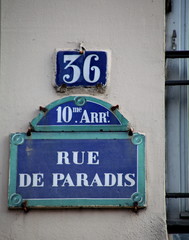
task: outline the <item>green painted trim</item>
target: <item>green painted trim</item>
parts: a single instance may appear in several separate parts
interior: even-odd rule
[[[107,126],[103,125],[99,126],[91,126],[87,125],[83,126],[35,126],[35,128],[31,122],[32,129],[37,132],[59,132],[63,131],[66,132],[70,132],[74,131],[83,132],[89,131],[94,132],[102,131],[106,132],[111,131],[113,132],[118,131],[128,131],[129,129],[128,127],[122,126],[113,126],[109,125]]]
[[[10,134],[10,162],[8,200],[8,204],[9,208],[21,208],[22,203],[26,200],[28,208],[71,208],[83,207],[98,208],[104,207],[111,208],[111,207],[118,208],[129,208],[133,207],[134,202],[138,202],[138,207],[146,207],[145,180],[145,136],[136,132],[132,137],[126,132],[99,132],[95,133],[91,132],[55,133],[37,133],[33,132],[30,137],[23,133]],[[18,145],[22,144],[25,139],[131,139],[132,143],[137,145],[138,161],[138,191],[131,196],[131,198],[123,199],[36,199],[22,199],[22,197],[16,193],[16,186],[17,164],[17,153]]]
[[[132,208],[133,206],[133,201],[130,199],[106,199],[108,200],[102,199],[95,199],[97,200],[91,199],[57,199],[47,200],[43,199],[45,200],[27,200],[27,207],[30,208],[82,208],[80,207],[87,208],[112,208],[110,207],[117,208]],[[9,206],[10,210],[12,208],[19,208],[22,206]],[[138,206],[139,207],[147,207],[143,204],[139,203]]]
[[[78,96],[74,96],[70,96],[58,100],[53,102],[46,106],[47,112],[40,112],[37,117],[32,120],[30,124],[33,130],[36,131],[43,131],[47,132],[47,131],[51,132],[62,131],[125,131],[129,130],[129,123],[127,119],[116,109],[116,110],[112,112],[119,121],[121,125],[95,125],[97,126],[87,125],[78,126],[72,125],[62,125],[55,126],[57,125],[42,126],[38,125],[39,122],[47,113],[49,111],[57,106],[61,105],[61,104],[73,101],[75,102]],[[109,110],[111,109],[112,105],[106,102],[99,99],[87,96],[79,96],[80,97],[80,98],[84,98],[89,102],[93,102],[99,104]]]
[[[17,178],[16,180],[17,168],[17,145],[13,144],[12,140],[12,136],[15,134],[11,134],[9,138],[10,143],[10,147],[11,151],[10,151],[9,168],[9,181],[8,198],[8,204],[10,207],[11,203],[11,197],[14,193],[15,195],[16,190],[16,186]]]
[[[24,137],[24,139],[132,139],[132,137],[127,134],[129,133],[125,132],[85,132],[54,132],[56,133],[50,132],[33,132],[32,131],[31,136],[27,136],[25,133],[21,133]],[[12,135],[14,135],[13,133]]]

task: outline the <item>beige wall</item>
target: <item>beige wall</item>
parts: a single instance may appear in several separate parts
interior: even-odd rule
[[[0,240],[31,240],[36,239],[93,240],[124,240],[128,239],[137,240],[166,240],[164,184],[165,179],[164,172],[164,48],[164,0],[158,0],[67,0],[1,0],[1,68],[0,91],[1,122],[0,135]],[[48,210],[42,211],[34,210],[25,215],[22,211],[11,211],[7,209],[7,199],[9,146],[8,137],[11,132],[26,132],[29,123],[38,113],[38,106],[44,106],[69,94],[89,94],[113,104],[119,104],[121,113],[130,121],[136,132],[146,133],[147,203],[147,208],[140,211],[136,214],[129,210],[105,210],[101,209],[83,210]],[[78,90],[64,94],[57,93],[52,86],[54,74],[53,52],[55,48],[64,48],[74,49],[78,47],[79,42],[83,42],[86,50],[107,49],[111,52],[111,69],[110,80],[105,94]]]

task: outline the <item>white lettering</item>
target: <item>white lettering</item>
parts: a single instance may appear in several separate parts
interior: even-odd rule
[[[99,112],[99,123],[107,123],[106,114],[105,112]]]
[[[52,187],[58,187],[58,182],[63,180],[64,178],[64,174],[60,173],[55,173],[51,174],[53,175],[53,182]]]
[[[99,159],[96,158],[99,156],[99,152],[95,151],[88,151],[88,164],[98,165],[99,163]]]
[[[43,177],[44,179],[44,174],[40,173],[36,173],[32,174],[33,176],[33,182],[32,187],[43,187],[44,186]]]
[[[71,121],[72,117],[72,109],[68,106],[67,106],[63,108],[62,115],[63,121],[67,123]]]
[[[81,154],[81,162],[79,162],[79,161],[78,157],[79,159],[78,154],[80,152],[76,151],[71,152],[73,153],[73,163],[76,164],[80,165],[84,163],[85,151],[82,151]]]
[[[64,164],[70,164],[68,156],[69,156],[68,152],[66,151],[58,151],[57,154],[58,154],[57,165],[63,164],[63,160],[64,160]]]
[[[129,184],[125,183],[124,182],[124,186],[126,186],[131,187],[135,185],[135,180],[133,179],[135,176],[135,174],[129,173],[125,175],[125,181],[126,179],[128,183],[129,181]]]
[[[111,187],[115,185],[116,183],[116,176],[114,174],[110,173],[106,173],[104,174],[105,176],[105,182],[104,186]]]
[[[114,187],[112,186],[121,187],[132,187],[136,184],[135,181],[135,175],[134,173],[130,173],[123,175],[123,173],[116,173],[118,174],[110,173],[104,173],[103,176],[102,176],[97,173],[94,174],[93,177],[88,178],[88,174],[86,173],[77,173],[71,176],[69,172],[65,175],[61,173],[54,173],[52,174],[53,176],[52,187],[91,187],[95,186],[100,187]],[[29,186],[32,182],[32,179],[29,174],[20,174],[20,186],[25,187]],[[33,181],[33,186],[37,187],[41,187],[45,184],[42,182],[43,174],[36,174]]]
[[[80,55],[64,55],[63,58],[64,59],[64,63],[68,62],[68,63],[65,67],[64,69],[71,68],[73,71],[73,75],[72,79],[69,78],[71,78],[69,74],[65,74],[63,77],[63,80],[67,83],[74,83],[79,79],[80,75],[80,68],[76,65],[72,64],[74,61],[80,57]]]
[[[92,54],[87,56],[84,62],[83,69],[83,75],[85,80],[90,83],[93,83],[98,81],[100,77],[100,71],[99,67],[95,66],[92,66],[90,67],[92,57],[95,61],[98,61],[99,60],[99,56],[95,54]],[[92,80],[90,77],[90,70],[94,72],[94,76]]]
[[[75,113],[81,113],[82,112],[82,108],[80,107],[74,107],[72,109],[74,114]]]
[[[85,173],[79,173],[75,174],[77,175],[77,186],[89,186],[88,179],[87,181],[88,175]]]
[[[93,112],[87,113],[87,110],[84,110],[81,117],[80,123],[107,123],[107,116],[109,113],[107,115],[107,112]]]
[[[67,174],[64,181],[62,185],[64,188],[65,184],[68,184],[68,186],[75,186],[70,176],[70,174]]]
[[[96,112],[91,112],[91,123],[98,123],[98,113]]]
[[[119,173],[117,174],[118,178],[117,181],[117,185],[118,187],[122,187],[123,185],[123,173]]]
[[[90,123],[89,117],[86,110],[84,110],[81,118],[80,122],[81,124],[84,120],[85,123]]]
[[[96,173],[93,179],[91,184],[89,185],[92,186],[95,184],[97,184],[95,185],[99,187],[100,185],[100,187],[103,186],[103,185],[100,179],[98,174]]]
[[[19,174],[19,183],[20,181],[19,187],[28,187],[31,183],[32,179],[31,181],[31,176],[28,174],[22,173],[24,174]]]
[[[98,165],[99,163],[99,158],[98,160],[99,152],[97,151],[87,151],[89,152],[84,151],[78,152],[80,151],[72,151],[70,154],[66,151],[58,151],[57,154],[57,165],[69,164],[74,163],[72,164],[80,165],[84,164],[85,161],[87,163],[85,164],[94,165]]]
[[[62,123],[62,114],[61,116],[62,111],[62,107],[60,106],[56,109],[57,113],[57,123]]]
[[[29,187],[31,185],[33,187],[44,187],[44,180],[43,182],[44,174],[42,173],[33,173],[32,176],[28,174],[24,173],[20,174],[19,175],[19,187]]]

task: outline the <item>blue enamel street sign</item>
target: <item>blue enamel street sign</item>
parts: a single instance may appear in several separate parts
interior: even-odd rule
[[[56,101],[52,103],[45,107],[45,111],[42,111],[31,123],[31,127],[36,131],[123,131],[128,130],[128,121],[120,114],[118,110],[112,109],[112,105],[108,104],[101,100],[91,97],[83,97],[85,96],[74,97],[70,96]]]
[[[58,51],[56,57],[56,79],[55,81],[57,86],[62,86],[74,87],[81,86],[85,87],[98,86],[98,85],[105,86],[107,81],[107,53],[104,51],[87,51],[80,53],[77,51]]]
[[[10,135],[10,164],[8,200],[9,208],[20,208],[26,206],[31,208],[56,207],[130,207],[137,204],[138,207],[146,207],[145,186],[145,136],[135,132],[131,137],[128,133],[129,123],[117,109],[118,106],[113,106],[101,100],[92,97],[82,96],[71,96],[56,101],[43,108],[41,106],[39,115],[30,123],[32,129],[26,133],[15,133]]]
[[[106,133],[100,132],[95,134],[90,132],[86,133],[70,133],[32,133],[31,137],[21,133],[17,133],[10,136],[11,149],[10,172],[9,195],[9,208],[20,207],[27,200],[27,207],[132,207],[135,201],[141,207],[145,206],[145,183],[144,150],[145,139],[143,135],[139,134],[135,134],[130,138],[126,132],[114,133]]]

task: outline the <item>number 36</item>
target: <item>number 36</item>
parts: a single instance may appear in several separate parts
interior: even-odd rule
[[[91,54],[86,57],[83,64],[83,69],[81,69],[75,64],[73,63],[82,55],[73,54],[75,55],[64,55],[63,58],[63,62],[68,64],[64,67],[65,70],[69,68],[71,68],[73,71],[73,77],[71,78],[72,77],[68,74],[64,74],[63,76],[63,80],[64,82],[69,84],[77,82],[77,81],[80,77],[81,73],[82,70],[83,72],[83,76],[85,81],[89,83],[94,83],[98,81],[100,77],[100,71],[99,67],[95,66],[91,66],[91,61],[92,57],[95,61],[98,61],[99,60],[99,56],[95,54]],[[90,77],[90,71],[94,71],[93,78],[92,80]]]

